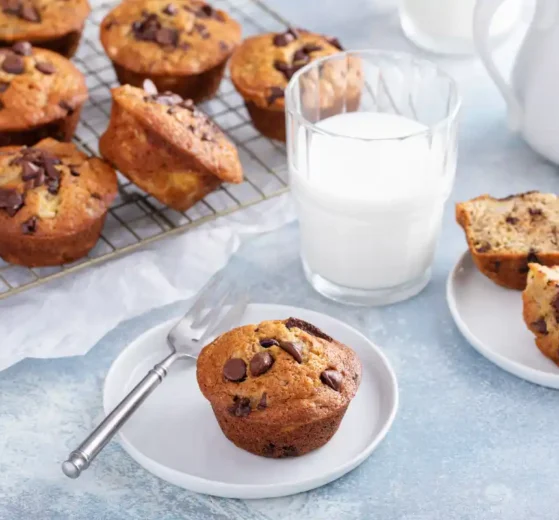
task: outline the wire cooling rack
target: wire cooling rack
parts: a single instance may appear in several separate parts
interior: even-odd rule
[[[71,264],[54,267],[31,269],[6,263],[0,260],[0,299],[36,286],[86,267],[135,250],[145,244],[186,230],[207,221],[284,193],[287,189],[285,145],[266,139],[254,129],[241,99],[227,76],[222,82],[217,97],[199,105],[224,131],[237,146],[244,171],[245,181],[239,185],[224,185],[182,214],[165,206],[119,174],[119,193],[108,214],[101,238],[87,257]],[[98,155],[98,139],[107,127],[111,103],[110,89],[118,84],[110,61],[105,54],[99,40],[99,24],[106,14],[117,2],[99,2],[94,0],[94,8],[86,23],[81,44],[73,61],[86,77],[90,97],[82,110],[81,119],[74,140],[78,146],[90,155]],[[213,0],[212,5],[227,11],[242,24],[244,38],[262,32],[283,31],[289,23],[259,0]]]

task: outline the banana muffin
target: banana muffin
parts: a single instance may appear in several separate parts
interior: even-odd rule
[[[233,54],[230,63],[231,81],[244,100],[255,127],[265,136],[282,141],[286,141],[285,116],[285,89],[292,76],[301,68],[311,61],[341,52],[342,47],[337,39],[328,37],[303,30],[290,28],[285,33],[268,33],[246,39]],[[362,81],[361,76],[361,68],[355,57],[335,63],[329,63],[322,70],[320,81],[321,87],[319,107],[314,106],[315,100],[309,97],[309,112],[313,112],[310,119],[318,120],[340,112],[345,102],[345,111],[355,111],[359,104]],[[310,81],[309,88],[314,87]]]
[[[13,146],[0,148],[0,256],[6,261],[31,267],[50,266],[74,261],[86,255],[95,244],[100,236],[107,210],[117,193],[116,172],[99,158],[91,158],[79,151],[73,143],[64,143],[48,138],[30,148]]]
[[[85,21],[90,12],[90,7],[87,0],[0,0],[0,46],[10,46],[17,42],[26,41],[43,48],[49,49],[67,57],[72,57],[78,46],[83,29]]]
[[[55,52],[33,47],[27,42],[17,42],[9,49],[0,49],[0,146],[13,145],[31,145],[46,137],[52,137],[64,141],[71,140],[79,120],[82,105],[88,97],[85,79],[81,72],[68,60]]]
[[[478,269],[486,276],[499,285],[516,290],[523,290],[526,285],[529,263],[537,263],[550,266],[559,264],[559,197],[534,191],[499,199],[486,195],[456,205],[456,220],[464,230],[472,257]]]
[[[312,324],[295,318],[284,320],[266,321],[259,324],[240,327],[224,334],[203,349],[197,361],[197,378],[200,389],[212,407],[220,427],[227,438],[240,448],[260,456],[279,458],[303,455],[326,444],[336,432],[352,399],[356,393],[361,379],[361,364],[355,352],[330,337]]]
[[[179,95],[169,92],[159,94],[152,83],[147,79],[145,90],[127,85],[115,88],[112,92],[113,101],[109,126],[100,139],[100,150],[103,156],[134,183],[163,203],[179,211],[185,211],[208,193],[219,187],[222,182],[241,183],[243,176],[237,150],[218,127],[193,105],[192,100],[183,100]]]
[[[540,351],[559,366],[559,267],[551,268],[537,264],[530,264],[526,289],[523,293],[523,318],[528,328],[536,337],[535,342]]]
[[[241,26],[224,12],[198,0],[129,0],[121,3],[106,16],[101,25],[101,40],[107,54],[112,61],[120,83],[141,87],[145,78],[151,79],[160,91],[168,90],[197,102],[213,96],[219,87],[227,60],[241,39]]]

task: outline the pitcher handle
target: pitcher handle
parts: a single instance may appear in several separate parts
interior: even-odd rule
[[[490,26],[496,12],[505,0],[478,0],[475,7],[473,25],[473,34],[474,44],[478,53],[490,76],[502,94],[508,106],[508,118],[510,130],[517,131],[520,129],[522,117],[522,108],[513,90],[496,66],[492,54],[490,44]]]

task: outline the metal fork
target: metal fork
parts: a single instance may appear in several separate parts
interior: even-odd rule
[[[148,373],[86,439],[73,451],[62,465],[62,469],[65,475],[71,478],[78,478],[110,440],[120,429],[145,400],[165,378],[170,368],[177,360],[187,358],[195,360],[203,343],[215,332],[223,332],[240,323],[248,303],[246,295],[242,295],[220,321],[224,303],[231,294],[231,290],[225,290],[219,300],[218,304],[205,313],[212,293],[217,292],[222,284],[222,277],[219,273],[207,283],[188,312],[173,328],[167,336],[167,342],[171,352],[167,357],[153,367]]]

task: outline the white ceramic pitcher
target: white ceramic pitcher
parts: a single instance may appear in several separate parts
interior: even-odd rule
[[[536,0],[536,7],[533,20],[517,57],[509,86],[496,66],[491,54],[488,38],[491,21],[495,13],[504,0],[478,0],[474,17],[474,41],[477,50],[490,75],[503,95],[508,105],[510,126],[514,130],[520,131],[530,146],[539,153],[550,160],[559,164],[559,0]]]

